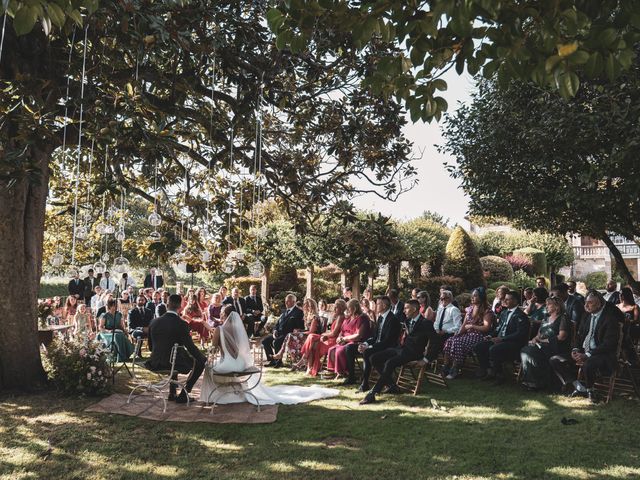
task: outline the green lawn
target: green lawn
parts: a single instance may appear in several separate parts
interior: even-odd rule
[[[640,402],[621,398],[608,405],[590,406],[583,400],[573,400],[553,395],[524,393],[515,385],[493,387],[471,379],[459,379],[447,390],[427,385],[422,395],[382,396],[379,404],[362,407],[357,403],[362,396],[345,387],[338,398],[297,406],[280,406],[277,423],[265,425],[234,425],[159,423],[124,416],[83,413],[83,409],[97,399],[79,399],[47,394],[28,396],[0,396],[0,479],[222,479],[229,478],[266,479],[299,478],[310,479],[392,478],[523,479],[556,478],[571,479],[640,478]],[[303,380],[300,374],[280,372],[269,376],[270,383],[294,383]],[[570,426],[561,425],[561,417],[573,417],[580,423]],[[431,399],[435,399],[444,409],[432,409]],[[117,388],[126,392],[124,383]]]

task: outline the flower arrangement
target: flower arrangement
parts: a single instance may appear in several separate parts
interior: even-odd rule
[[[38,315],[39,327],[42,328],[46,327],[49,323],[47,321],[48,317],[52,316],[54,311],[53,306],[53,302],[51,298],[44,299],[46,300],[39,299],[37,307],[38,311]]]
[[[109,349],[105,348],[102,343],[91,341],[82,342],[74,339],[65,339],[58,336],[47,349],[44,364],[49,378],[60,390],[70,393],[78,393],[82,395],[99,395],[109,393],[111,385],[110,380],[112,373],[108,359]]]

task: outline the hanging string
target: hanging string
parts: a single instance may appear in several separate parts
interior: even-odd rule
[[[107,177],[108,165],[109,147],[108,143],[105,147],[104,168],[103,178],[106,183]],[[102,202],[101,221],[102,225],[106,226],[105,208],[106,206],[106,189],[102,195]],[[104,241],[101,250],[101,255],[106,252],[106,239],[107,235],[103,233],[104,237]]]
[[[71,265],[75,265],[75,259],[77,224],[78,196],[79,192],[80,176],[80,161],[82,153],[82,138],[83,116],[83,107],[84,91],[86,71],[87,36],[88,34],[88,24],[85,28],[83,51],[83,57],[81,81],[80,108],[78,134],[77,160],[76,165],[76,180],[74,196],[74,210],[73,223],[72,246],[72,252]]]
[[[232,210],[233,188],[233,183],[230,177],[229,205],[228,210],[228,222],[227,245],[227,251],[231,250],[230,249],[231,241],[231,218]],[[233,155],[234,133],[234,126],[232,122],[230,132],[230,156],[229,171],[231,172],[233,169]]]
[[[121,193],[121,211],[120,222],[119,228],[120,232],[124,233],[124,227],[125,205],[125,195],[126,191],[123,187],[123,189]],[[120,251],[120,255],[123,256],[123,252],[124,238],[121,240]]]
[[[211,173],[211,159],[213,152],[213,126],[214,104],[213,96],[214,96],[216,76],[216,62],[215,49],[212,61],[211,84],[210,83],[211,101],[210,119],[209,134],[209,138],[210,154],[208,162],[207,173],[209,176]],[[210,187],[207,190],[207,203],[206,220],[207,228],[210,228],[211,193]]]
[[[154,185],[154,212],[158,213],[157,212],[157,207],[158,187],[158,160],[156,155],[155,162]]]
[[[6,25],[7,14],[8,6],[5,10],[3,17],[2,32],[0,36],[0,63],[2,56],[4,39],[5,35]]]
[[[92,171],[92,166],[94,153],[95,137],[91,142],[90,152],[89,157],[89,164],[87,182],[86,203],[88,210],[90,207],[90,183]],[[87,217],[85,217],[83,224],[86,226],[88,222]]]

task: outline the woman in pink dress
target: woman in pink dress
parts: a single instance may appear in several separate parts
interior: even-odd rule
[[[328,355],[328,369],[339,375],[345,375],[348,371],[347,367],[346,348],[348,344],[359,342],[363,339],[368,338],[371,332],[371,322],[368,316],[362,312],[360,304],[358,300],[352,299],[347,304],[347,316],[343,322],[339,335],[336,340],[336,345],[329,348]]]
[[[346,301],[339,299],[334,302],[333,320],[330,332],[319,334],[309,334],[301,350],[302,358],[293,368],[301,368],[306,364],[307,367],[306,374],[316,376],[320,370],[322,358],[326,355],[331,347],[335,345],[337,337],[339,336],[344,319],[347,306]]]
[[[209,331],[205,326],[205,315],[200,308],[195,294],[191,293],[188,297],[186,306],[181,314],[182,318],[189,324],[191,331],[197,332],[200,336],[200,341],[202,346],[209,338]]]

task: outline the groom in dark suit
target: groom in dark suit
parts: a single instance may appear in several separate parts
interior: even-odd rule
[[[272,335],[267,336],[262,342],[267,358],[271,361],[265,366],[272,366],[277,368],[282,366],[282,360],[273,360],[274,349],[277,353],[282,346],[287,335],[297,329],[304,330],[304,315],[301,309],[296,306],[297,299],[295,295],[290,294],[285,297],[285,310],[281,315],[277,323]]]
[[[183,349],[179,349],[176,358],[174,379],[177,379],[178,373],[185,374],[191,372],[184,388],[179,395],[176,395],[176,385],[171,383],[169,400],[174,400],[178,403],[187,403],[189,393],[204,370],[206,359],[202,353],[194,344],[190,335],[188,324],[180,318],[177,312],[180,308],[182,300],[180,296],[174,294],[169,297],[166,313],[152,321],[150,325],[150,332],[153,348],[151,356],[144,365],[150,370],[169,370],[171,366],[170,360],[172,348],[176,343],[185,347],[189,353],[188,355]]]
[[[381,393],[384,386],[388,386],[387,393],[399,393],[393,381],[393,374],[396,368],[411,361],[417,360],[423,356],[429,338],[434,332],[433,323],[424,318],[419,312],[420,305],[417,300],[411,299],[405,303],[403,312],[407,319],[405,329],[405,335],[400,346],[387,348],[371,355],[371,362],[381,375],[371,390],[359,404],[375,403],[377,394]]]
[[[350,385],[355,383],[355,360],[358,353],[363,354],[363,365],[364,363],[362,383],[359,390],[365,392],[369,389],[368,382],[372,367],[371,360],[372,355],[388,348],[395,347],[398,342],[401,330],[401,323],[391,310],[391,301],[387,295],[376,299],[376,310],[380,312],[376,324],[376,332],[372,337],[359,344],[354,343],[347,345],[346,349],[347,363],[349,374],[343,385]]]

